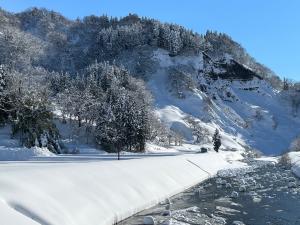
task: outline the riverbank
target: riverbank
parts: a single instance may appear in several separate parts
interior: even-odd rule
[[[216,225],[243,225],[250,224],[254,225],[271,224],[284,224],[286,225],[299,224],[300,196],[300,183],[290,169],[274,164],[275,158],[268,157],[261,160],[249,160],[248,168],[221,172],[217,176],[207,180],[169,199],[172,204],[159,204],[154,207],[143,211],[121,222],[120,225],[138,225],[143,224],[144,218],[152,218],[156,224],[186,224],[201,225],[205,224]]]
[[[150,157],[117,161],[113,160],[101,160],[97,161],[85,160],[76,161],[75,159],[61,161],[56,157],[52,160],[13,162],[0,162],[0,219],[5,224],[23,224],[25,220],[27,225],[34,225],[38,223],[48,225],[110,225],[117,221],[122,220],[146,208],[153,206],[166,198],[183,191],[201,182],[214,175],[221,169],[241,167],[247,165],[235,160],[242,159],[241,155],[237,152],[222,152],[218,154],[214,152],[203,154],[192,154],[172,156]]]

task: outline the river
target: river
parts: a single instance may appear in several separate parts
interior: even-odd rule
[[[299,180],[292,174],[291,170],[274,164],[275,163],[252,160],[248,162],[250,167],[246,169],[220,171],[216,177],[211,178],[204,182],[157,205],[123,221],[118,224],[125,225],[139,225],[144,224],[144,219],[150,221],[153,219],[157,225],[165,225],[169,224],[180,225],[245,225],[300,225],[300,191]]]

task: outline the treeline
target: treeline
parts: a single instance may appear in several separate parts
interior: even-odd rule
[[[45,147],[56,153],[62,153],[59,132],[54,123],[53,110],[61,110],[61,122],[77,123],[77,127],[84,130],[85,134],[90,140],[109,151],[113,152],[128,151],[145,151],[145,141],[166,142],[170,133],[155,116],[152,106],[152,96],[146,89],[144,82],[131,76],[126,69],[106,63],[94,63],[75,76],[67,74],[51,73],[42,69],[30,70],[28,74],[20,73],[2,65],[0,67],[0,118],[1,124],[12,124],[12,135],[19,138],[22,144],[28,147],[36,146]]]
[[[34,85],[30,80],[30,76],[27,77],[15,71],[10,69],[6,66],[0,65],[0,125],[10,124],[12,128],[12,136],[19,139],[22,145],[29,147],[37,146],[40,147],[45,147],[56,153],[60,153],[59,135],[58,131],[53,122],[53,116],[48,94],[47,90],[40,85]]]
[[[61,123],[76,123],[78,128],[84,130],[86,136],[93,142],[110,152],[131,151],[145,151],[145,141],[166,142],[170,133],[155,116],[152,106],[152,95],[147,91],[143,81],[132,77],[126,69],[106,63],[94,63],[74,77],[68,74],[52,73],[42,69],[30,70],[28,74],[20,73],[5,66],[0,65],[0,120],[2,125],[9,123],[12,127],[12,135],[20,139],[21,143],[27,147],[37,146],[46,147],[56,153],[62,153],[59,132],[55,125],[53,111],[57,110],[61,111]]]
[[[268,79],[274,86],[278,87],[281,81],[273,72],[264,66],[256,62],[245,50],[242,46],[231,39],[228,35],[209,31],[203,35],[194,32],[176,24],[162,23],[156,20],[142,17],[132,14],[122,18],[109,17],[105,15],[101,16],[90,16],[72,21],[55,12],[44,9],[33,8],[24,12],[16,14],[10,14],[0,9],[0,18],[2,22],[0,26],[3,32],[0,35],[0,63],[3,64],[11,63],[18,67],[30,64],[42,67],[59,72],[63,71],[74,74],[88,66],[97,60],[99,62],[108,61],[113,62],[115,58],[125,51],[147,46],[154,48],[161,48],[167,50],[173,56],[185,53],[189,53],[193,54],[202,51],[207,53],[216,60],[222,59],[230,55],[233,59],[242,64],[246,65],[259,75],[264,78]]]
[[[152,98],[150,94],[146,89],[143,81],[133,78],[126,70],[115,65],[111,65],[107,63],[96,63],[91,65],[75,77],[68,75],[58,75],[50,77],[50,89],[54,92],[58,106],[61,108],[63,119],[70,118],[77,121],[79,127],[85,127],[87,135],[92,134],[98,144],[104,146],[107,150],[114,151],[120,150],[139,151],[144,151],[146,141],[154,138],[154,129],[153,125],[157,119],[153,116],[152,102]]]

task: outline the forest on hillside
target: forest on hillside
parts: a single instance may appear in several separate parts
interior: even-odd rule
[[[77,127],[84,130],[87,136],[110,152],[119,149],[131,151],[144,151],[146,141],[168,142],[171,136],[179,143],[182,137],[166,128],[156,116],[153,109],[153,99],[145,84],[147,77],[155,68],[155,64],[152,60],[150,50],[157,49],[163,49],[169,52],[171,58],[179,55],[190,56],[201,54],[206,54],[212,60],[218,62],[223,60],[229,55],[236,63],[247,67],[248,73],[254,74],[271,83],[273,87],[278,89],[287,84],[282,82],[271,70],[257,62],[245,50],[242,46],[231,39],[228,35],[210,31],[202,35],[175,24],[162,23],[153,19],[137,17],[134,13],[119,19],[106,16],[89,16],[82,19],[70,20],[55,12],[42,9],[33,8],[21,13],[13,14],[0,9],[0,124],[12,124],[12,136],[19,138],[22,144],[28,147],[36,146],[45,147],[56,153],[63,153],[62,147],[59,140],[60,136],[53,119],[55,110],[60,110],[62,122],[67,124],[69,120],[76,121]],[[172,72],[172,80],[181,87],[187,84],[186,76],[176,70]],[[125,58],[133,58],[135,63],[131,64],[125,62]],[[289,83],[289,87],[295,86]]]

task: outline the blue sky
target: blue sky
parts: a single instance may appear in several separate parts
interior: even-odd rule
[[[33,6],[40,7],[44,7],[61,13],[67,17],[72,19],[92,14],[97,15],[105,14],[118,17],[127,15],[129,13],[136,13],[141,16],[145,16],[158,19],[164,22],[170,22],[179,24],[203,34],[207,30],[215,30],[229,34],[233,39],[242,44],[250,54],[260,62],[269,67],[282,77],[288,77],[295,80],[300,80],[300,38],[300,0],[190,0],[86,0],[0,0],[0,6],[4,9],[14,12],[18,12]]]

